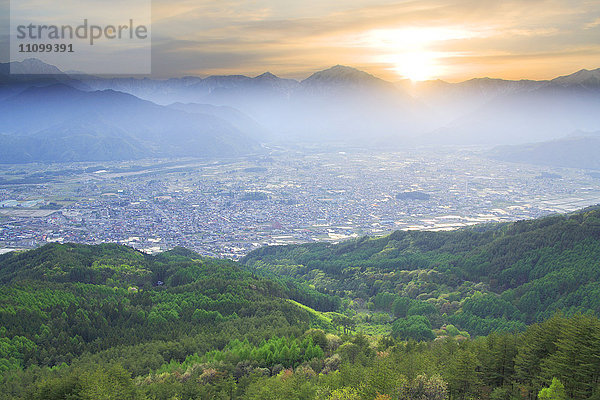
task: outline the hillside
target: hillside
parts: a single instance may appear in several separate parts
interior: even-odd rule
[[[584,400],[600,393],[596,383],[600,375],[600,320],[594,317],[577,315],[568,319],[558,314],[540,324],[530,326],[522,333],[495,334],[470,341],[451,324],[436,332],[439,338],[432,342],[431,315],[421,301],[409,302],[409,315],[394,322],[390,335],[367,336],[353,332],[353,306],[346,298],[342,304],[286,277],[257,277],[263,268],[247,271],[232,261],[208,259],[180,247],[153,257],[123,246],[108,244],[96,246],[49,244],[36,250],[0,255],[0,399],[195,399],[378,400],[498,398],[528,397],[534,400],[540,391],[562,390],[573,400]],[[576,240],[564,227],[593,225],[594,211],[575,216],[559,218],[459,235],[443,244],[408,235],[403,241],[416,251],[454,251],[465,254],[511,234],[527,234],[565,223],[557,234]],[[347,243],[328,258],[346,260],[351,253],[369,263],[383,239]],[[390,297],[381,291],[375,300],[378,308]],[[382,313],[373,313],[370,320],[374,325],[381,324]],[[307,305],[338,310],[340,312],[320,312]],[[352,274],[363,277],[359,266]],[[403,303],[394,300],[394,312]]]
[[[281,276],[287,276],[309,283],[321,292],[342,297],[352,301],[358,313],[370,310],[390,312],[397,317],[424,315],[436,329],[449,322],[475,335],[484,335],[494,331],[524,329],[525,325],[548,318],[559,309],[571,314],[578,312],[600,313],[600,209],[589,209],[570,215],[558,215],[536,220],[497,225],[487,225],[450,232],[399,231],[382,238],[363,238],[337,244],[318,243],[305,245],[261,248],[249,254],[243,261],[246,265]]]
[[[197,157],[232,156],[260,151],[260,145],[229,122],[214,115],[187,112],[158,105],[131,95],[111,90],[99,91],[83,91],[61,83],[40,87],[29,87],[17,94],[0,100],[0,146],[0,163],[96,161],[135,159],[145,157]]]
[[[534,164],[545,165],[556,167],[562,167],[588,169],[600,169],[600,160],[598,157],[600,150],[600,135],[592,133],[586,134],[582,133],[551,141],[543,142],[512,146],[502,146],[492,149],[488,154],[489,157],[503,161]]]
[[[167,353],[185,345],[180,341],[185,338],[201,338],[190,351],[198,351],[221,345],[226,331],[228,338],[247,338],[256,341],[276,335],[298,335],[308,328],[308,315],[289,303],[277,300],[284,295],[284,289],[273,282],[253,278],[232,262],[204,259],[189,250],[177,249],[155,256],[149,256],[129,248],[116,245],[87,246],[50,244],[36,250],[0,256],[0,317],[3,337],[23,337],[23,349],[2,364],[25,366],[33,364],[52,366],[71,361],[85,353],[96,353],[113,347],[164,341]],[[158,355],[141,369],[158,368],[165,359]],[[179,341],[177,345],[167,345],[172,340]]]

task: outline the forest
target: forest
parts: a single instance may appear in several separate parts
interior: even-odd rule
[[[482,225],[450,232],[398,231],[381,238],[366,237],[337,244],[317,243],[303,245],[263,247],[249,254],[243,261],[251,270],[262,271],[267,276],[286,277],[298,282],[308,283],[319,292],[341,298],[358,324],[377,311],[390,314],[393,319],[416,315],[426,316],[435,329],[451,324],[473,335],[486,335],[492,332],[522,330],[529,324],[546,320],[560,310],[568,315],[600,312],[600,209],[590,208],[576,213],[512,223]]]
[[[37,249],[0,255],[0,398],[13,399],[321,399],[325,400],[454,399],[600,399],[600,284],[600,210],[586,209],[581,212],[501,225],[484,225],[452,232],[397,232],[382,238],[363,238],[338,244],[318,244],[262,248],[248,255],[242,262],[206,258],[181,247],[153,256],[116,244],[97,245],[49,244]]]

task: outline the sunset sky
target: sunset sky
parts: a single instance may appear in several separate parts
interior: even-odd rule
[[[315,71],[337,64],[351,65],[391,81],[404,78],[458,80],[486,76],[513,79],[545,79],[574,72],[583,68],[592,69],[600,67],[600,1],[537,0],[501,1],[453,0],[396,1],[374,0],[329,1],[315,0],[296,1],[236,0],[205,1],[191,0],[160,0],[153,3],[153,67],[155,76],[174,76],[192,74],[259,74],[267,70],[284,77],[303,78]]]
[[[373,0],[278,0],[155,0],[152,4],[153,76],[159,78],[189,75],[235,74],[256,75],[269,71],[279,76],[302,79],[314,72],[338,64],[353,66],[390,81],[396,81],[406,78],[416,80],[441,79],[453,82],[483,76],[511,79],[547,79],[584,69],[600,68],[600,1],[538,0],[431,0],[409,1]],[[7,22],[5,12],[0,21]]]

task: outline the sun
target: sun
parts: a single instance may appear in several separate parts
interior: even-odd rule
[[[397,74],[406,79],[409,79],[414,82],[428,80],[437,76],[440,71],[437,62],[436,57],[430,53],[426,52],[412,52],[399,55],[397,57],[393,62],[393,66],[392,68]]]
[[[361,44],[379,54],[374,56],[373,61],[380,64],[384,64],[402,78],[417,81],[429,80],[442,77],[445,71],[444,62],[451,53],[440,51],[446,41],[455,40],[471,37],[472,33],[461,29],[450,27],[415,27],[411,28],[387,29],[377,29],[366,32],[362,37]]]

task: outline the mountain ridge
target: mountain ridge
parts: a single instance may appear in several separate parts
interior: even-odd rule
[[[424,311],[434,326],[446,318],[449,322],[475,335],[484,335],[494,331],[521,329],[524,325],[550,318],[558,309],[568,313],[587,312],[600,313],[600,265],[595,257],[600,257],[600,207],[596,206],[572,213],[510,223],[481,225],[450,232],[400,231],[378,238],[365,237],[335,244],[321,243],[263,247],[248,254],[242,261],[250,268],[264,269],[279,276],[288,276],[310,284],[317,290],[336,295],[388,312],[394,312],[392,305],[396,300],[404,305],[395,312],[397,317],[411,316],[410,307]]]
[[[374,78],[389,83],[394,82],[384,80],[374,75],[351,66],[336,64],[336,65],[314,72],[302,79],[281,78],[268,70],[254,77],[239,74],[225,75],[211,75],[204,78],[193,75],[187,75],[179,77],[173,77],[161,79],[154,79],[146,77],[142,78],[132,78],[138,80],[151,80],[158,81],[181,80],[204,80],[210,78],[224,78],[228,77],[254,79],[264,77],[271,79],[275,78],[283,80],[294,81],[300,83],[308,79],[313,76],[329,76],[347,77],[352,76],[370,79]],[[592,69],[583,68],[576,71],[550,79],[532,80],[534,79],[519,79],[515,80],[486,76],[470,78],[458,82],[452,83],[440,79],[419,81],[415,84],[426,84],[432,82],[441,82],[453,85],[479,81],[512,82],[535,82],[548,83],[553,82],[560,83],[565,80],[572,82],[580,83],[591,77],[595,77],[600,75],[600,68]],[[10,65],[14,63],[23,72],[29,71],[32,75],[41,71],[43,76],[46,71],[54,71],[56,75],[70,75],[80,77],[94,78],[95,77],[78,74],[68,74],[62,71],[55,66],[46,63],[36,58],[30,58],[20,62],[16,62],[0,63],[0,75],[8,75],[10,72]],[[96,78],[110,80],[115,78]],[[118,79],[133,79],[131,78],[116,78]]]
[[[258,142],[291,143],[304,142],[341,144],[396,148],[424,145],[506,145],[557,139],[575,130],[600,130],[600,118],[593,111],[600,106],[600,86],[593,82],[599,70],[588,71],[584,70],[548,81],[516,81],[488,78],[477,78],[458,83],[438,81],[410,84],[394,84],[352,67],[337,65],[312,74],[302,81],[280,78],[269,72],[252,77],[240,75],[174,78],[163,80],[124,78],[105,79],[94,77],[77,76],[77,81],[61,82],[83,91],[113,90],[127,93],[161,106],[182,103],[209,104],[216,107],[226,106],[237,110],[259,125],[252,128],[252,138]],[[22,82],[0,89],[0,100],[9,98],[28,89]],[[31,81],[30,86],[47,86],[54,81]],[[236,118],[226,122],[235,126]]]
[[[579,133],[575,132],[569,136],[551,141],[509,146],[496,147],[488,152],[488,156],[492,158],[504,161],[528,164],[536,164],[557,167],[577,168],[593,170],[600,170],[600,160],[597,158],[600,153],[600,135],[597,133]]]
[[[40,87],[30,87],[15,95],[0,101],[0,118],[3,136],[15,136],[20,139],[4,140],[4,145],[12,147],[3,149],[8,158],[2,158],[2,162],[63,161],[77,161],[114,159],[114,155],[121,154],[126,159],[134,155],[142,157],[157,156],[209,156],[242,154],[259,150],[259,145],[228,122],[214,115],[189,113],[161,106],[126,93],[108,89],[100,91],[84,91],[59,83]],[[69,140],[62,141],[70,155],[67,159],[45,146],[36,146],[34,139],[51,138],[68,138],[76,130],[80,131],[77,139],[83,141],[83,148],[69,150]],[[125,149],[121,152],[104,151],[97,154],[80,154],[86,146],[103,148],[110,143],[116,148],[121,144]],[[81,131],[84,126],[89,127],[89,132]],[[121,137],[116,139],[115,132]]]

